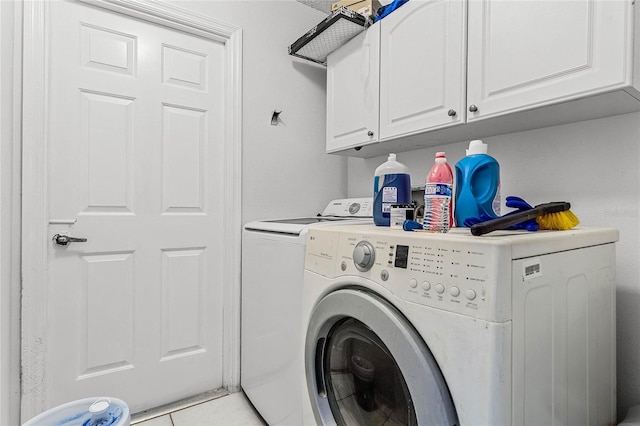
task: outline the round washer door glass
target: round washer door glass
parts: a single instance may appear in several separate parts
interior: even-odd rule
[[[374,294],[363,290],[350,288],[334,291],[320,300],[313,311],[308,325],[305,343],[305,367],[307,387],[317,424],[374,425],[457,425],[457,415],[448,388],[437,363],[421,337],[401,313],[388,302]]]
[[[327,398],[337,424],[386,425],[417,425],[416,413],[405,380],[397,364],[384,344],[374,332],[361,322],[352,318],[347,318],[335,324],[327,337],[323,372],[327,390]]]

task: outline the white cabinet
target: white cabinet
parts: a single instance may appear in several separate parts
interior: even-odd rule
[[[633,7],[632,0],[544,1],[526,1],[474,0],[468,2],[468,107],[467,122],[547,105],[629,85],[631,81]]]
[[[412,0],[393,12],[350,43],[332,54],[328,63],[327,152],[339,152],[349,155],[367,157],[548,126],[631,112],[640,110],[640,31],[633,31],[640,20],[640,11],[632,0],[559,0],[542,2],[538,0]],[[380,40],[378,53],[372,40]],[[363,147],[359,152],[347,148]],[[363,138],[370,131],[374,136]]]
[[[380,84],[380,139],[383,140],[420,131],[431,130],[464,122],[466,106],[465,94],[466,26],[466,2],[442,0],[413,1],[407,3],[381,21]]]
[[[462,1],[434,0],[412,0],[328,56],[327,61],[327,124],[326,151],[331,152],[362,147],[381,140],[464,122],[465,112],[465,29],[466,3]]]
[[[379,81],[379,53],[380,27],[379,22],[361,33],[339,49],[327,57],[327,135],[326,149],[328,153],[354,147],[359,147],[378,141]]]

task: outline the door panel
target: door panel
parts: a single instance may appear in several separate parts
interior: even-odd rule
[[[45,376],[48,406],[100,393],[121,398],[136,412],[222,386],[222,260],[221,213],[224,125],[224,44],[190,35],[82,4],[60,1],[50,3],[50,27],[47,170],[50,235],[58,233],[87,238],[87,242],[61,246],[51,242],[49,250]]]
[[[465,46],[466,25],[465,2],[455,1],[430,0],[409,2],[381,21],[380,82],[380,138],[385,139],[448,126],[464,121],[466,51]]]
[[[524,0],[516,2],[483,0],[469,2],[468,11],[469,32],[468,65],[468,104],[477,106],[477,111],[468,116],[469,121],[541,106],[567,99],[586,96],[628,85],[631,77],[630,70],[631,64],[626,61],[631,43],[631,23],[633,2],[623,1],[562,1],[546,2],[540,8],[540,2]]]
[[[380,24],[374,24],[366,31],[359,34],[339,49],[327,56],[327,141],[326,148],[327,152],[334,152],[348,148],[362,146],[376,142],[378,137],[379,83],[379,62]]]

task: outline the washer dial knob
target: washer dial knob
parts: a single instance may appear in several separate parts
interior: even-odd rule
[[[360,241],[354,249],[353,254],[353,258],[355,266],[358,270],[363,272],[367,271],[371,269],[374,263],[375,259],[375,250],[373,246],[367,241]]]

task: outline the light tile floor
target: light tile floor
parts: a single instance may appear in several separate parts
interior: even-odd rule
[[[209,401],[198,404],[188,408],[178,410],[162,416],[153,418],[142,422],[136,423],[135,426],[264,426],[266,424],[255,410],[246,397],[242,392],[231,394]]]

